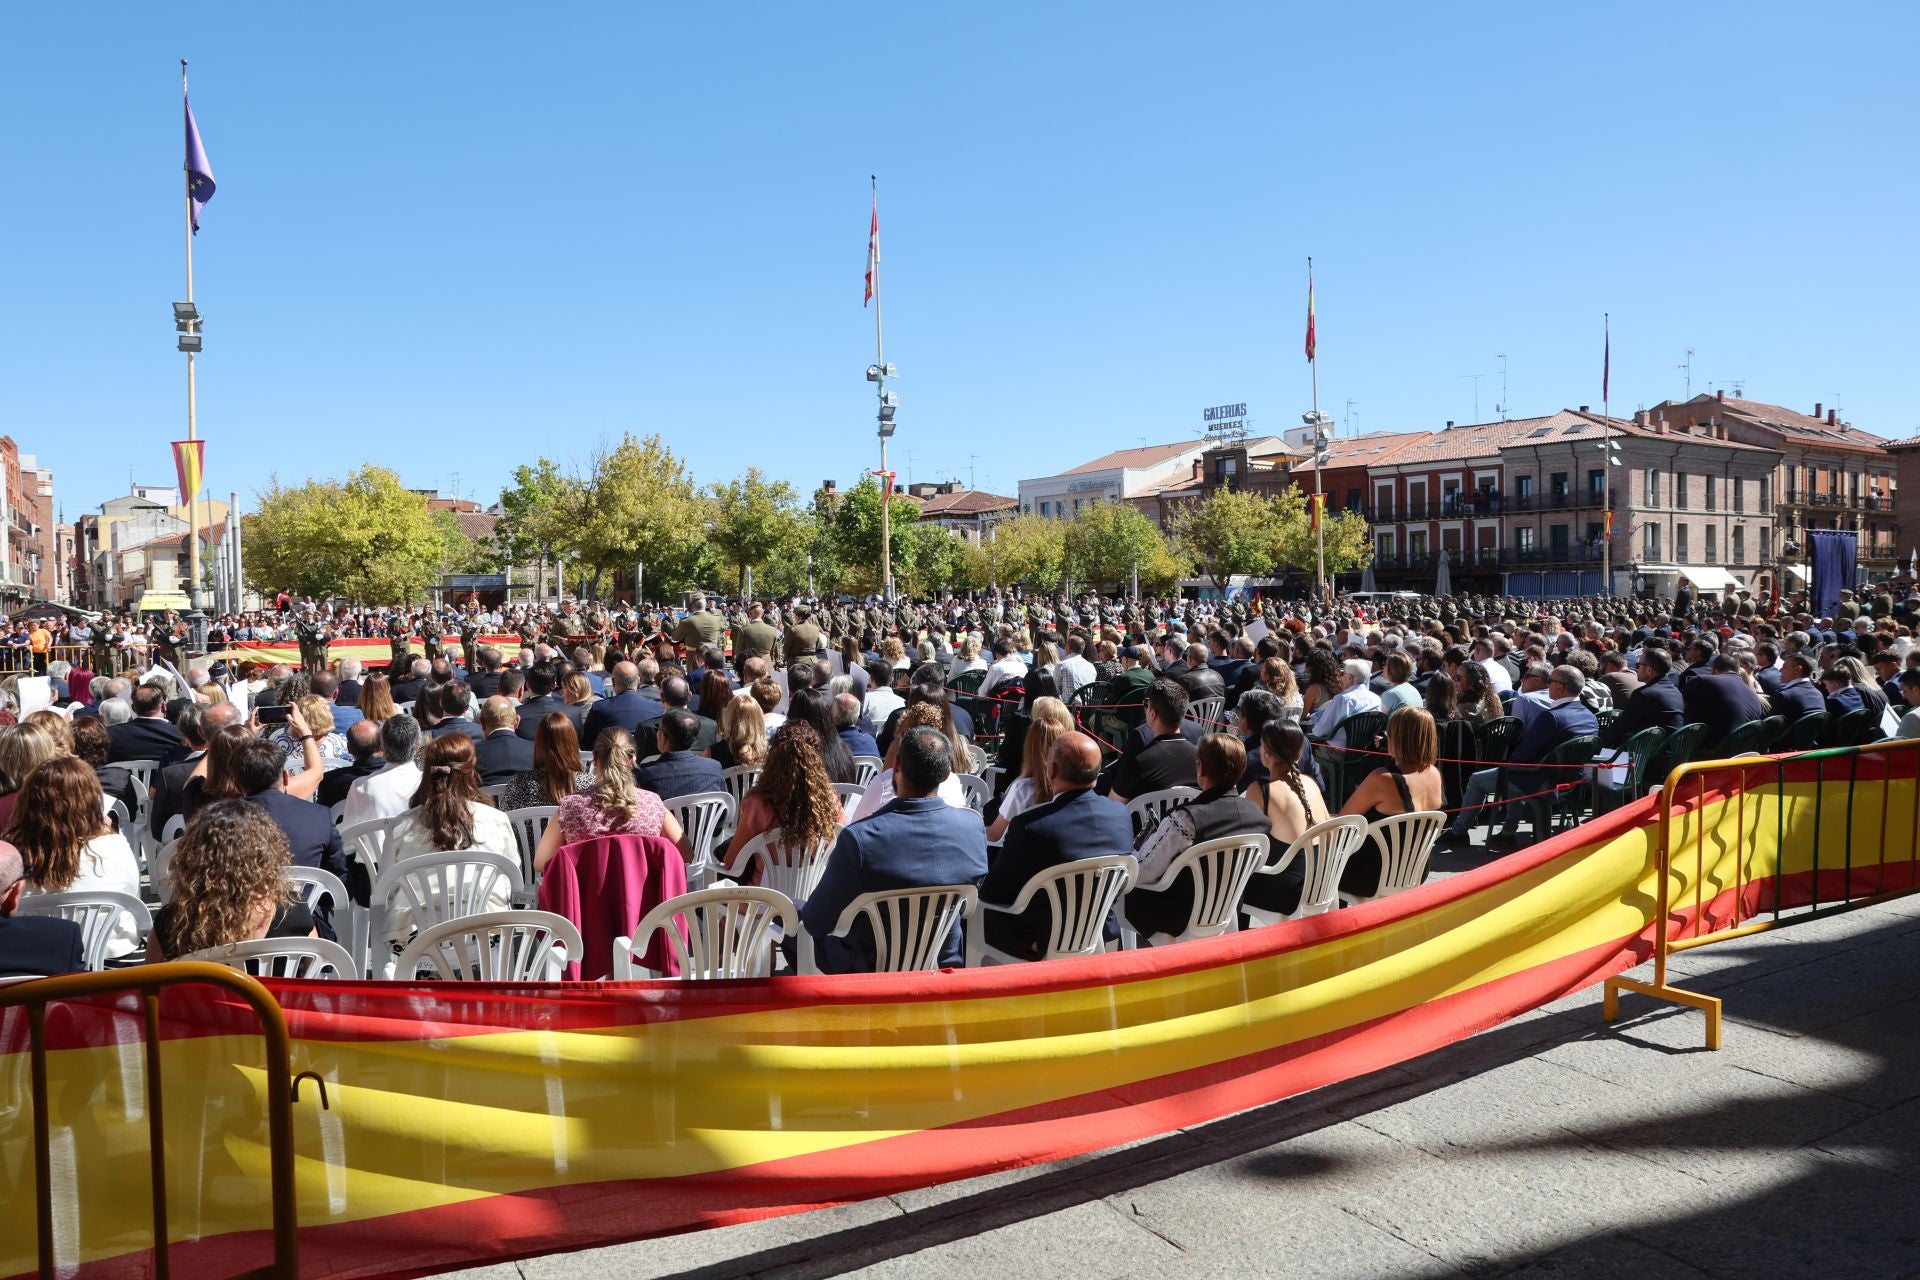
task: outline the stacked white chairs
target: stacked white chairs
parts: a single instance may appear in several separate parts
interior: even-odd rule
[[[370,977],[387,977],[395,972],[388,934],[399,935],[400,918],[404,916],[418,935],[446,922],[496,911],[495,893],[504,886],[510,900],[526,889],[517,861],[501,855],[471,849],[405,857],[386,866],[373,883],[365,972]]]
[[[1032,877],[1009,907],[980,903],[980,914],[968,932],[968,967],[1019,962],[1025,959],[996,949],[985,940],[986,912],[1019,916],[1039,897],[1045,901],[1050,914],[1049,938],[1040,960],[1098,954],[1108,949],[1103,927],[1121,897],[1138,877],[1138,861],[1132,855],[1107,855],[1060,864]]]
[[[1363,844],[1367,833],[1366,819],[1353,815],[1332,818],[1310,826],[1275,859],[1258,869],[1262,874],[1280,874],[1298,858],[1302,863],[1303,879],[1300,900],[1294,911],[1289,915],[1250,906],[1243,908],[1249,919],[1259,924],[1271,924],[1286,919],[1298,919],[1326,913],[1338,907],[1338,884],[1347,863]]]
[[[270,938],[211,948],[188,954],[180,959],[206,961],[223,965],[259,978],[357,980],[361,974],[347,948],[322,938],[304,938]]]
[[[655,933],[663,933],[678,964],[680,980],[763,978],[773,974],[775,951],[781,939],[798,934],[799,913],[790,899],[776,891],[750,885],[701,890],[672,898],[646,913],[631,937],[614,940],[613,975],[616,979],[655,978],[661,976],[643,966],[640,958],[649,950]]]
[[[688,848],[687,883],[691,888],[704,889],[717,872],[715,857],[717,849],[733,830],[737,819],[737,805],[731,794],[722,791],[692,793],[677,797],[665,803],[666,810],[675,817],[683,830]]]
[[[404,980],[539,982],[558,980],[566,963],[579,960],[585,947],[578,929],[565,917],[532,909],[488,912],[454,918],[419,931],[394,963],[394,974]]]
[[[743,800],[756,783],[762,771],[762,766],[743,766],[731,766],[723,771],[723,777],[728,791],[734,797],[737,807]]]
[[[749,863],[757,857],[761,870],[761,886],[779,892],[795,904],[803,904],[817,885],[833,847],[834,838],[828,837],[810,845],[797,847],[785,844],[781,828],[773,828],[730,851],[730,861],[722,871],[727,877],[737,880],[744,875]]]
[[[152,931],[152,918],[147,906],[136,897],[113,891],[83,891],[23,895],[17,908],[17,914],[23,916],[52,916],[72,921],[80,926],[84,961],[89,971],[104,969],[107,957],[106,953],[122,917],[131,917],[142,940]]]
[[[863,787],[871,784],[874,779],[884,769],[884,762],[880,757],[869,755],[855,755],[853,759],[854,771],[854,781]]]
[[[1127,806],[1136,836],[1158,822],[1167,812],[1199,795],[1197,787],[1177,786],[1170,788],[1149,792],[1128,801]]]
[[[859,895],[846,906],[828,937],[846,938],[857,922],[864,918],[872,931],[875,948],[874,973],[939,971],[941,953],[955,925],[978,909],[977,889],[971,885],[945,885],[872,892]],[[799,973],[819,974],[812,935],[803,929],[798,934]]]
[[[1448,816],[1440,811],[1417,811],[1378,819],[1368,825],[1366,836],[1382,850],[1382,873],[1378,891],[1371,895],[1340,895],[1341,905],[1352,905],[1388,896],[1419,885],[1425,881],[1432,851]]]
[[[1186,873],[1191,873],[1193,892],[1189,920],[1174,941],[1217,936],[1237,930],[1240,901],[1251,876],[1258,871],[1269,853],[1270,839],[1265,833],[1223,837],[1194,844],[1184,851],[1154,883],[1135,886],[1130,892],[1165,892]],[[1123,912],[1120,923],[1123,948],[1138,946],[1138,934]]]

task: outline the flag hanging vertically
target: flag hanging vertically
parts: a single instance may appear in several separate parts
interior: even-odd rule
[[[1314,290],[1311,261],[1309,258],[1309,287],[1307,301],[1307,318],[1305,340],[1305,356],[1312,363],[1316,356],[1316,340]]]
[[[199,491],[203,465],[204,441],[203,440],[175,441],[173,447],[176,470],[182,506],[192,502]]]
[[[1610,540],[1613,532],[1614,518],[1615,513],[1609,510],[1604,513],[1605,531],[1604,537]]]
[[[879,256],[878,239],[877,193],[873,205],[870,226],[870,234],[865,279],[865,293],[863,301],[863,308],[871,302],[875,294],[875,286]]]
[[[183,92],[183,103],[185,107],[185,159],[184,166],[187,176],[188,194],[192,204],[191,223],[192,229],[196,234],[200,226],[200,212],[215,193],[216,185],[189,101]]]
[[[1602,320],[1605,326],[1603,352],[1603,406],[1607,403],[1610,398],[1609,394],[1610,376],[1610,316]]]
[[[1319,529],[1324,508],[1326,495],[1322,493],[1317,493],[1311,496],[1310,517],[1310,529],[1315,530]]]

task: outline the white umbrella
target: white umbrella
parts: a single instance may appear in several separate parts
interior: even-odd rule
[[[1436,597],[1447,597],[1451,596],[1450,573],[1450,557],[1443,551],[1439,557],[1438,568],[1434,593]]]

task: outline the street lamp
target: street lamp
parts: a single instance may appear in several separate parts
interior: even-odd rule
[[[1302,415],[1303,422],[1313,428],[1313,438],[1315,469],[1315,490],[1312,517],[1316,538],[1316,595],[1325,604],[1327,597],[1324,546],[1324,526],[1325,522],[1323,476],[1330,449],[1329,428],[1334,420],[1316,408]]]
[[[197,513],[197,493],[189,492],[184,495],[187,508],[188,567],[190,651],[204,654],[207,649],[208,620],[205,614]],[[188,410],[188,440],[190,448],[196,437],[196,396],[194,358],[203,352],[202,318],[190,295],[187,300],[172,302],[173,318],[177,335],[177,350],[187,356]],[[189,258],[188,292],[191,296],[191,263]]]

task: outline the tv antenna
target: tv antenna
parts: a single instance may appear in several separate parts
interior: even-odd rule
[[[1496,358],[1501,362],[1501,376],[1502,382],[1500,403],[1495,407],[1502,421],[1508,420],[1510,402],[1508,394],[1508,357],[1504,354],[1497,354]]]
[[[1353,421],[1356,415],[1355,410],[1358,402],[1349,398],[1345,404],[1345,419],[1344,426],[1346,433],[1350,436],[1356,434],[1353,428]]]
[[[1734,378],[1730,380],[1723,380],[1717,383],[1709,381],[1709,390],[1729,391],[1735,398],[1744,398],[1744,378]]]
[[[1685,350],[1683,363],[1677,367],[1685,374],[1686,398],[1691,399],[1691,364],[1696,352],[1692,347]]]
[[[1487,375],[1480,373],[1469,375],[1457,375],[1462,378],[1472,380],[1474,390],[1474,413],[1472,421],[1477,424],[1480,420],[1479,380]]]

